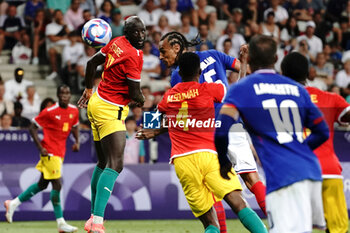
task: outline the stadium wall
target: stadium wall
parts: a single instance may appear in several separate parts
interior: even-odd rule
[[[173,166],[166,163],[131,165],[125,167],[118,179],[106,210],[106,219],[184,219],[193,218],[175,173]],[[34,166],[38,158],[38,153],[31,141],[30,137],[24,136],[28,131],[13,131],[11,132],[0,132],[0,201],[2,202],[18,195],[30,185],[38,180],[40,175]],[[67,219],[87,219],[90,214],[90,180],[94,168],[91,135],[89,131],[82,131],[81,135],[82,141],[81,151],[76,154],[69,151],[74,138],[69,139],[67,144],[67,158],[63,167],[63,179],[64,183],[61,195],[62,206],[64,207],[64,214]],[[46,190],[34,196],[31,201],[22,204],[14,216],[14,220],[50,220],[54,219],[50,197],[50,187]],[[344,180],[344,187],[348,204],[350,201],[350,132],[336,132],[335,137],[336,150],[342,161]],[[262,215],[253,195],[245,188],[244,195],[250,206]],[[0,221],[4,220],[4,207],[0,205]],[[235,217],[231,212],[227,211],[228,217]],[[259,169],[261,176],[263,177],[262,169]]]

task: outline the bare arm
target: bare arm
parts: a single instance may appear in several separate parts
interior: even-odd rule
[[[247,66],[248,61],[248,57],[249,49],[248,45],[242,45],[240,49],[240,67],[238,80],[246,76],[248,68],[248,64]]]
[[[341,121],[344,122],[350,123],[350,110],[348,111],[342,116]]]
[[[92,58],[91,57],[87,63],[87,66],[85,71],[85,75],[86,87],[83,94],[82,95],[78,102],[78,106],[81,108],[85,108],[87,107],[87,103],[90,98],[92,94],[93,83],[97,67],[105,62],[105,57],[101,52],[97,52]]]
[[[76,127],[72,127],[71,131],[75,139],[75,143],[72,147],[72,149],[74,152],[78,152],[80,148],[79,132],[79,126],[74,126]]]
[[[127,82],[129,90],[129,95],[130,99],[134,101],[138,107],[142,107],[144,103],[145,100],[143,95],[142,94],[140,87],[140,82],[127,79]]]
[[[40,140],[38,136],[38,127],[33,123],[32,123],[29,128],[30,135],[31,135],[33,139],[35,144],[39,150],[42,157],[43,156],[48,156],[48,152],[47,151],[41,144]]]

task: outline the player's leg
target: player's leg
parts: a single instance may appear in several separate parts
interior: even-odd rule
[[[126,139],[126,135],[125,131],[119,131],[108,135],[101,139],[101,144],[103,153],[106,157],[107,163],[106,167],[102,173],[97,184],[96,193],[95,203],[93,217],[93,224],[103,224],[103,221],[105,209],[110,196],[111,196],[114,186],[116,180],[123,168],[123,156],[125,145]]]
[[[261,181],[257,172],[257,166],[254,157],[253,153],[252,146],[249,142],[249,136],[244,129],[242,124],[238,123],[233,125],[230,130],[229,137],[228,155],[232,163],[237,174],[239,174],[245,183],[247,187],[255,196],[258,204],[266,216],[266,208],[265,199],[266,187]]]
[[[216,201],[214,196],[214,200],[215,202],[213,206],[215,209],[216,213],[219,223],[220,229],[220,233],[227,233],[226,218],[225,210],[223,205],[222,202],[223,201]]]
[[[210,190],[212,190],[218,200],[224,199],[228,203],[231,208],[238,216],[243,225],[251,232],[263,233],[267,233],[266,228],[261,220],[254,211],[250,208],[248,208],[246,203],[242,196],[242,188],[238,179],[238,178],[233,169],[232,168],[232,173],[229,174],[230,180],[223,179],[220,174],[220,168],[219,164],[217,160],[217,155],[214,154],[206,159],[211,163],[208,164],[205,177],[205,182],[208,186]]]
[[[35,183],[30,186],[16,198],[12,200],[9,200],[5,201],[4,205],[6,209],[6,213],[5,215],[8,222],[11,223],[13,220],[13,216],[14,212],[19,205],[23,202],[27,201],[36,194],[41,191],[47,188],[49,182],[48,181],[44,179],[43,174],[42,174],[38,183]]]
[[[63,213],[61,205],[60,196],[61,187],[62,187],[61,179],[59,178],[60,179],[56,179],[50,180],[50,181],[52,185],[52,189],[50,195],[50,199],[52,203],[54,211],[54,214],[56,219],[59,232],[73,232],[77,231],[78,228],[77,228],[66,223],[63,217]]]
[[[324,211],[324,216],[326,220],[327,226],[328,231],[332,233],[343,233],[348,231],[348,214],[346,201],[343,189],[343,179],[324,179],[322,186],[322,195]]]
[[[266,188],[265,186],[260,179],[259,174],[256,172],[250,172],[248,173],[241,173],[240,175],[248,189],[254,194],[258,204],[261,209],[264,213],[266,216],[266,205],[265,200],[266,192]]]
[[[198,217],[199,219],[202,223],[205,229],[205,233],[220,233],[220,226],[219,226],[217,217],[215,209],[212,207],[211,209],[204,214]]]

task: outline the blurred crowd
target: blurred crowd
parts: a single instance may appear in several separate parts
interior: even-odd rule
[[[84,81],[86,61],[95,54],[96,50],[82,43],[81,30],[85,22],[95,17],[102,18],[111,25],[113,37],[123,35],[123,22],[129,15],[138,15],[145,22],[147,29],[147,40],[144,47],[144,60],[142,76],[142,91],[146,99],[144,108],[131,107],[129,122],[136,122],[136,128],[141,124],[143,112],[154,109],[163,94],[170,86],[169,82],[171,71],[159,59],[158,44],[162,35],[173,30],[183,33],[188,40],[202,40],[202,44],[192,49],[197,50],[215,49],[234,57],[238,56],[240,46],[248,42],[251,37],[257,34],[269,35],[278,42],[278,60],[274,69],[280,71],[280,62],[286,54],[292,51],[298,51],[306,57],[310,63],[308,85],[324,90],[340,94],[350,103],[350,40],[350,1],[346,0],[48,0],[44,1],[40,0],[2,0],[0,4],[0,53],[5,50],[10,51],[11,57],[10,62],[19,66],[26,64],[37,65],[46,64],[51,68],[45,80],[55,80],[70,86],[73,94],[80,94],[84,87]],[[31,118],[39,113],[41,101],[32,82],[25,79],[24,70],[18,67],[14,74],[14,78],[5,82],[0,80],[0,112],[1,120],[0,129],[27,128]],[[237,81],[238,72],[226,72],[230,84]],[[82,113],[82,127],[89,128],[87,120]],[[96,76],[96,86],[102,73],[102,66]],[[132,129],[128,134],[131,138]]]

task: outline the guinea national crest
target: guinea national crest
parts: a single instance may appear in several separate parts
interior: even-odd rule
[[[101,19],[96,18],[90,20],[86,23],[84,25],[81,33],[83,41],[89,45],[90,46],[95,48],[99,48],[103,47],[108,44],[111,39],[112,35],[112,31],[108,23]]]

